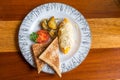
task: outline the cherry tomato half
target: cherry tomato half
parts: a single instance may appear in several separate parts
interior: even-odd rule
[[[47,31],[43,30],[40,30],[36,33],[38,34],[38,38],[35,40],[39,43],[47,42],[48,41],[50,37]]]

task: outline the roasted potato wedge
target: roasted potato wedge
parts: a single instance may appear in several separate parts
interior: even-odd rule
[[[45,19],[43,21],[42,19],[41,25],[43,29],[48,30],[49,29],[48,26],[48,21],[49,20]]]
[[[57,29],[56,21],[55,20],[54,16],[52,16],[48,22],[48,25],[50,29]]]
[[[50,29],[52,30],[49,31],[49,35],[53,38],[55,38],[57,35],[57,30]]]

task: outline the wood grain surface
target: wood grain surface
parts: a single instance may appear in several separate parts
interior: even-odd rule
[[[114,49],[91,49],[89,54],[83,63],[79,66],[73,70],[69,72],[62,74],[62,76],[61,80],[116,80],[120,78],[120,49],[118,48]],[[20,53],[11,52],[13,53],[8,52],[2,53],[1,51],[0,56],[0,79],[3,80],[3,79],[6,80],[38,80],[60,80],[60,79],[57,75],[53,75],[45,73],[41,72],[43,73],[37,74],[37,73],[36,69],[35,69],[28,64],[23,58]]]
[[[92,35],[92,43],[91,48],[120,48],[120,18],[99,18],[101,19],[97,18],[92,18],[94,19],[87,19],[87,20],[89,24]],[[0,47],[0,52],[17,52],[19,51],[18,44],[18,35],[19,29],[21,22],[22,21],[0,21],[0,34],[4,34],[5,35],[1,35],[0,44],[1,42]],[[6,43],[8,45],[3,45]]]
[[[120,80],[120,29],[120,0],[1,0],[0,3],[0,80]],[[40,5],[49,2],[58,2],[67,4],[72,6],[78,10],[84,15],[87,20],[89,24],[92,36],[92,43],[90,51],[88,55],[81,65],[69,72],[65,73],[62,74],[62,78],[59,78],[55,73],[55,75],[44,73],[37,74],[37,73],[36,69],[30,66],[25,60],[21,54],[21,53],[18,46],[18,33],[21,22],[23,19],[28,13],[30,11],[34,8]]]
[[[29,11],[38,6],[45,3],[52,2],[58,2],[67,4],[72,6],[78,10],[87,18],[97,18],[110,17],[108,18],[113,17],[120,17],[120,5],[119,7],[120,3],[116,0],[91,0],[93,1],[87,0],[74,0],[76,1],[72,0],[34,0],[36,1],[32,0],[33,1],[25,0],[2,0],[0,3],[0,20],[21,20],[26,16]]]

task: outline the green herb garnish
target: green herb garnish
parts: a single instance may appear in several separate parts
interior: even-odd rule
[[[33,31],[31,35],[30,33],[30,40],[34,41],[35,43],[37,38],[38,38],[38,34],[37,34],[34,32]]]

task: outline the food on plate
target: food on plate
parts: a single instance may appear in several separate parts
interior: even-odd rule
[[[57,29],[57,25],[55,19],[55,17],[53,16],[49,19],[48,24],[49,28],[52,29]]]
[[[57,35],[57,30],[51,30],[50,29],[49,34],[52,38],[55,38]]]
[[[59,43],[61,51],[65,54],[67,54],[70,50],[72,46],[73,38],[73,27],[70,21],[66,18],[64,18],[64,20],[60,23],[58,33],[59,39]]]
[[[38,58],[40,56],[38,55],[42,55],[41,54],[45,49],[48,45],[48,43],[42,43],[44,44],[35,43],[37,44],[33,44],[32,47],[33,55],[34,59],[37,69],[38,73],[40,73],[42,69],[42,67],[46,64]]]
[[[34,32],[33,31],[31,35],[30,33],[30,40],[34,41],[32,42],[38,42],[36,40],[38,36],[39,35]]]
[[[57,35],[56,36],[57,32],[57,29],[58,31],[56,20],[54,16],[53,16],[49,19],[43,19],[41,22],[42,29],[47,31],[52,39],[54,39]]]
[[[40,43],[44,43],[48,41],[50,37],[48,32],[44,30],[39,30],[39,31],[35,33],[34,31],[31,35],[30,33],[30,39],[35,42]]]
[[[54,16],[53,16],[49,19],[43,19],[41,22],[42,29],[36,32],[34,32],[31,34],[30,35],[30,39],[35,42],[36,42],[36,43],[32,45],[33,55],[36,65],[38,72],[39,73],[41,72],[42,68],[45,64],[47,64],[53,68],[53,70],[57,73],[60,78],[61,76],[60,68],[59,52],[59,47],[60,45],[60,50],[65,54],[67,54],[70,50],[72,46],[73,40],[73,27],[70,21],[66,18],[64,18],[62,22],[61,22],[58,27],[57,24],[55,20],[56,20]],[[53,40],[49,46],[48,45],[50,42],[50,40]]]
[[[38,38],[37,39],[36,38],[37,42],[42,43],[43,42],[47,42],[49,39],[49,33],[47,31],[43,30],[40,30],[36,33],[38,34]]]
[[[44,19],[41,21],[41,25],[43,29],[48,30],[49,29],[48,24],[48,19]]]
[[[59,48],[58,41],[58,37],[56,37],[53,41],[46,49],[39,57],[39,59],[40,59],[46,63],[53,68],[55,72],[60,76],[58,77],[61,77],[61,73],[59,68],[60,64],[59,59],[59,53],[58,55]]]

